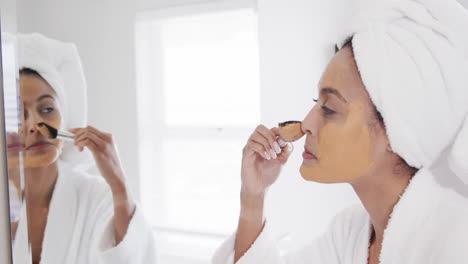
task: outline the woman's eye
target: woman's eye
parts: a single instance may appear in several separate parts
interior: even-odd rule
[[[336,112],[323,105],[322,107],[321,107],[324,112],[325,115],[330,115],[336,113]]]
[[[42,108],[41,111],[43,113],[49,113],[53,111],[55,109],[52,107],[44,107],[46,108]]]

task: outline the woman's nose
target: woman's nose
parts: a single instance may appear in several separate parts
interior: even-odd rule
[[[41,119],[31,115],[23,121],[23,131],[29,134],[32,134],[36,132],[37,130],[36,125],[42,121]]]
[[[311,110],[306,116],[302,122],[301,127],[303,132],[308,135],[311,136],[317,136],[322,122],[319,114],[315,107],[311,109]]]

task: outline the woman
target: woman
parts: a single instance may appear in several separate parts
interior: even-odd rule
[[[20,247],[27,244],[28,231],[33,263],[155,263],[154,242],[151,228],[145,221],[141,211],[131,196],[112,135],[101,131],[91,126],[74,128],[72,126],[82,124],[86,118],[85,103],[85,84],[78,55],[74,45],[59,42],[38,34],[18,35],[20,74],[20,84],[22,119],[22,128],[19,134],[22,145],[22,161],[24,168],[28,226],[21,219],[15,236],[14,263],[22,263],[22,259],[27,263],[28,252]],[[37,124],[43,122],[59,129],[66,129],[75,134],[74,141],[70,144],[60,139],[50,139]],[[72,148],[78,149],[81,153],[85,148],[90,150],[101,177],[91,176],[77,166],[86,159],[86,155],[75,152]],[[9,156],[10,174],[18,171],[15,164],[15,154],[18,158],[18,142],[13,141]]]
[[[377,1],[366,3],[352,28],[343,34],[342,47],[330,62],[321,78],[317,102],[302,122],[302,130],[306,135],[301,172],[303,179],[323,183],[348,182],[363,203],[345,210],[337,215],[324,235],[306,246],[280,257],[263,212],[265,196],[269,186],[275,182],[282,166],[288,159],[291,148],[280,138],[277,128],[268,129],[261,124],[252,134],[244,149],[242,165],[241,209],[237,233],[220,247],[213,258],[213,263],[318,263],[323,264],[356,263],[464,263],[468,258],[467,248],[468,242],[468,191],[454,175],[467,182],[468,148],[468,121],[464,121],[468,111],[468,93],[466,87],[468,80],[468,40],[467,36],[468,14],[456,1],[421,1]],[[436,167],[448,161],[452,171],[442,171]],[[456,187],[445,186],[448,180],[460,185]]]

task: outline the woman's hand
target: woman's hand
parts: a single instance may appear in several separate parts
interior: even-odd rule
[[[263,195],[270,185],[274,183],[278,177],[282,167],[286,163],[293,148],[291,143],[287,143],[279,137],[278,128],[269,129],[262,125],[259,125],[251,135],[243,151],[242,167],[241,171],[242,183],[242,193],[250,195]]]
[[[273,184],[278,177],[282,167],[288,159],[293,149],[292,144],[284,142],[279,136],[278,129],[276,128],[269,129],[262,125],[259,125],[252,134],[243,150],[243,154],[241,174],[242,181],[241,196],[241,209],[236,237],[234,258],[236,263],[252,245],[262,231],[264,224],[264,216],[263,211],[265,194],[269,186]]]
[[[112,134],[102,132],[93,127],[89,126],[85,128],[78,128],[70,129],[69,131],[75,134],[74,143],[78,148],[80,152],[86,147],[92,152],[98,168],[101,174],[105,179],[111,188],[113,196],[114,210],[114,217],[115,237],[117,244],[122,241],[127,231],[129,223],[135,210],[136,206],[133,200],[130,196],[125,181],[124,175],[115,143]]]
[[[116,188],[125,180],[123,171],[121,167],[120,160],[114,141],[112,134],[102,132],[91,126],[84,128],[78,128],[70,129],[69,131],[75,134],[74,143],[81,153],[86,146],[91,151],[96,162],[96,164],[101,174],[112,188]]]

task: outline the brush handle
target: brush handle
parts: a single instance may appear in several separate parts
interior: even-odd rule
[[[72,133],[65,131],[58,131],[57,138],[58,138],[68,141],[74,141],[74,138],[76,136]]]

